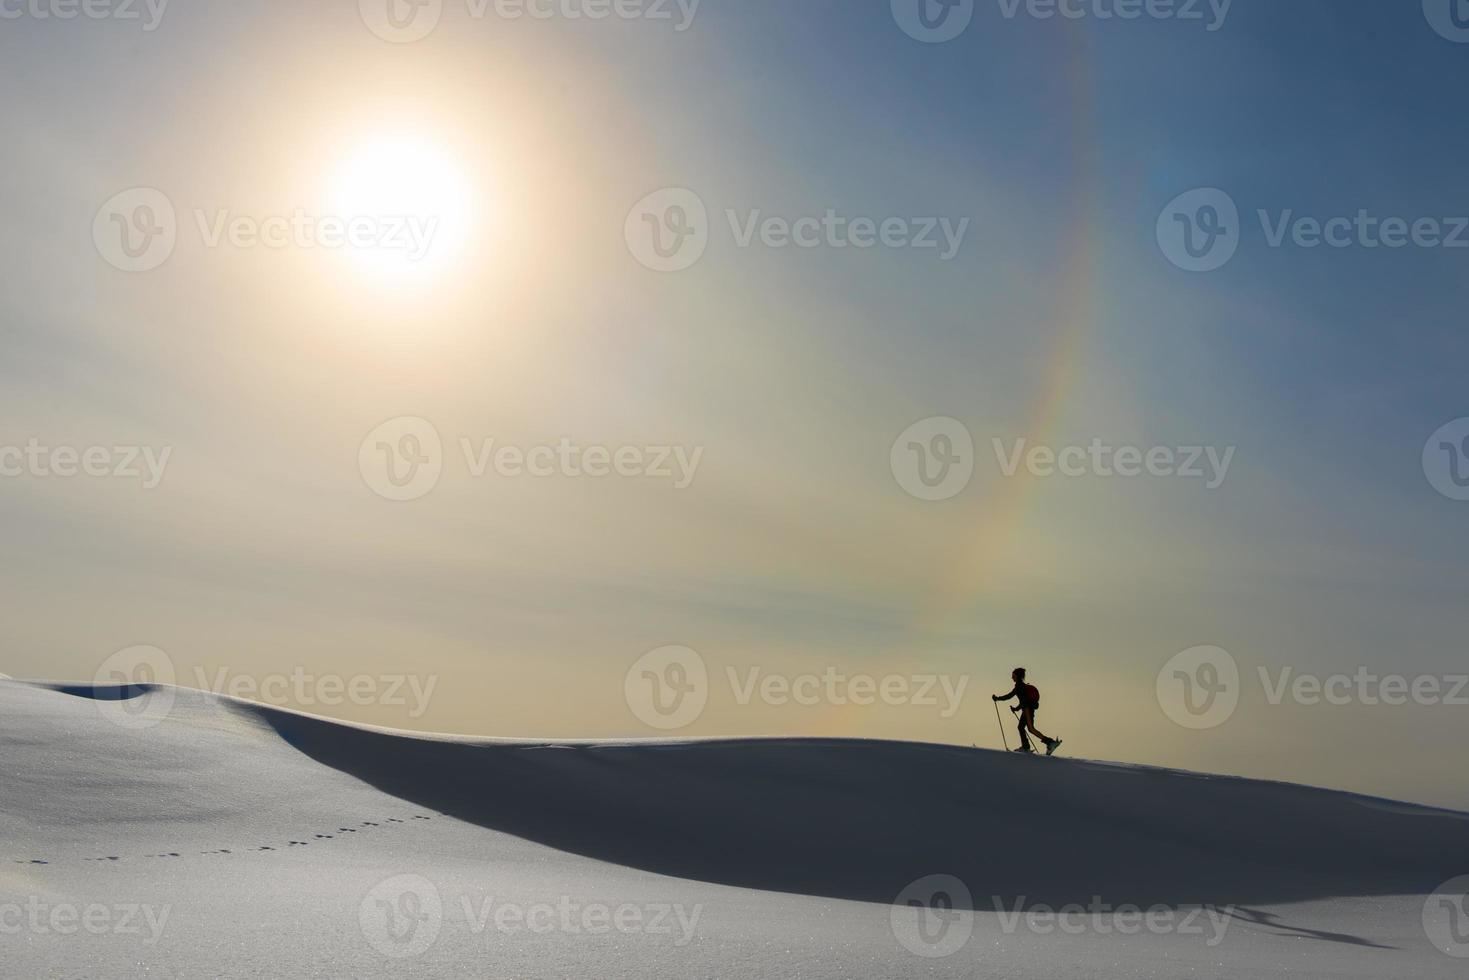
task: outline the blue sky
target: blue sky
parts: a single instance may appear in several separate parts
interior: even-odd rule
[[[978,3],[969,30],[942,45],[909,38],[886,2],[705,0],[686,32],[656,21],[477,20],[451,0],[431,36],[401,45],[374,36],[352,2],[296,11],[208,1],[168,7],[156,31],[118,21],[0,20],[0,66],[10,100],[0,249],[13,284],[0,301],[0,443],[173,447],[161,485],[21,476],[0,480],[6,674],[89,677],[112,651],[142,643],[163,648],[186,683],[207,671],[435,674],[442,687],[423,716],[362,704],[327,712],[398,726],[511,735],[650,735],[624,700],[624,672],[644,652],[675,643],[699,651],[713,670],[927,672],[974,678],[963,713],[737,704],[719,693],[685,735],[828,734],[997,742],[982,696],[1024,661],[1045,681],[1048,713],[1080,754],[1286,778],[1468,806],[1440,777],[1469,708],[1269,705],[1248,690],[1235,718],[1207,732],[1182,731],[1159,710],[1153,682],[1172,655],[1206,643],[1228,649],[1251,679],[1257,669],[1446,675],[1463,666],[1464,504],[1434,492],[1420,459],[1430,433],[1465,414],[1462,250],[1269,247],[1256,213],[1446,220],[1469,213],[1462,187],[1469,137],[1449,108],[1469,75],[1469,47],[1436,34],[1417,3],[1235,1],[1219,31],[1179,20],[1006,19],[997,0]],[[318,206],[349,146],[406,127],[457,162],[476,239],[428,280],[396,284],[307,249],[209,248],[192,213],[268,214]],[[636,480],[471,478],[458,439],[703,447],[702,470],[687,490]],[[1213,491],[1190,479],[1005,478],[991,441],[1236,448],[1227,480]],[[728,222],[759,215],[967,220],[957,257],[912,248],[741,248]],[[445,442],[444,478],[426,498],[398,504],[375,496],[358,467],[359,443],[386,419],[429,419]],[[115,193],[157,188],[179,212],[179,246],[161,267],[132,275],[110,265],[91,238],[94,218]],[[709,213],[707,253],[684,272],[651,272],[624,241],[624,220],[641,197],[667,187],[693,190]],[[951,500],[915,500],[889,464],[899,433],[930,416],[961,420],[975,442],[974,480]],[[1241,213],[1238,253],[1210,273],[1178,269],[1155,237],[1165,206],[1199,187],[1224,190]]]

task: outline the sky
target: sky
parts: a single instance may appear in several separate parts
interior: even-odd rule
[[[1077,756],[1273,778],[1469,809],[1458,757],[1469,720],[1464,613],[1469,414],[1464,384],[1469,135],[1451,108],[1469,76],[1469,33],[1446,0],[1190,3],[826,0],[394,2],[106,4],[0,2],[0,67],[6,98],[0,310],[0,671],[18,678],[169,680],[394,728],[514,737],[809,736],[898,738],[1001,747],[990,699],[1022,664],[1043,694],[1038,726]]]

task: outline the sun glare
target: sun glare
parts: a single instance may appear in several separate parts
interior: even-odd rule
[[[442,273],[462,252],[474,228],[474,192],[451,154],[431,141],[416,137],[380,138],[360,145],[337,164],[328,187],[332,213],[345,223],[346,239],[342,250],[356,266],[380,282],[416,281]]]

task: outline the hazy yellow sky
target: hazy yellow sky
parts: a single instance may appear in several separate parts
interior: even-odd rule
[[[1061,23],[978,28],[944,45],[920,44],[881,5],[705,4],[675,17],[503,19],[451,3],[421,40],[384,39],[350,2],[279,11],[206,1],[167,9],[157,25],[22,19],[0,31],[11,118],[0,159],[6,167],[0,437],[19,469],[0,478],[4,671],[16,677],[92,679],[118,651],[154,647],[179,684],[222,688],[326,714],[404,728],[510,736],[835,735],[1001,744],[989,699],[1023,663],[1045,695],[1040,723],[1081,756],[1265,776],[1466,807],[1466,790],[1447,779],[1469,710],[1448,695],[1463,667],[1463,510],[1425,479],[1424,440],[1463,411],[1457,280],[1431,254],[1270,250],[1254,231],[1227,268],[1181,272],[1154,231],[1179,193],[1228,185],[1241,209],[1446,214],[1460,136],[1439,130],[1407,162],[1325,157],[1291,115],[1237,111],[1273,85],[1357,84],[1329,62],[1303,66],[1260,47],[1282,12],[1220,30],[1108,33]],[[1171,658],[1202,645],[1223,649],[1240,671],[1228,719],[1196,730],[1169,718]],[[704,708],[673,729],[647,723],[640,658],[673,645],[698,655]],[[1434,703],[1374,704],[1374,682],[1331,705],[1273,687],[1364,672],[1445,683]],[[1135,57],[1162,45],[1239,83],[1185,90]],[[1419,18],[1384,16],[1381,28],[1424,43],[1423,73],[1451,73],[1451,55]],[[1388,125],[1389,104],[1332,101],[1352,126]],[[99,449],[97,476],[64,476],[55,448]],[[1406,100],[1421,79],[1377,79]],[[360,246],[331,244],[356,219]],[[1270,68],[1238,81],[1242,62]]]

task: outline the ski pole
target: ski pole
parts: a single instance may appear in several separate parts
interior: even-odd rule
[[[1009,751],[1008,746],[1008,740],[1005,734],[1003,722],[998,710],[998,702],[994,702],[995,709],[1002,736],[1002,741],[1007,752]]]

